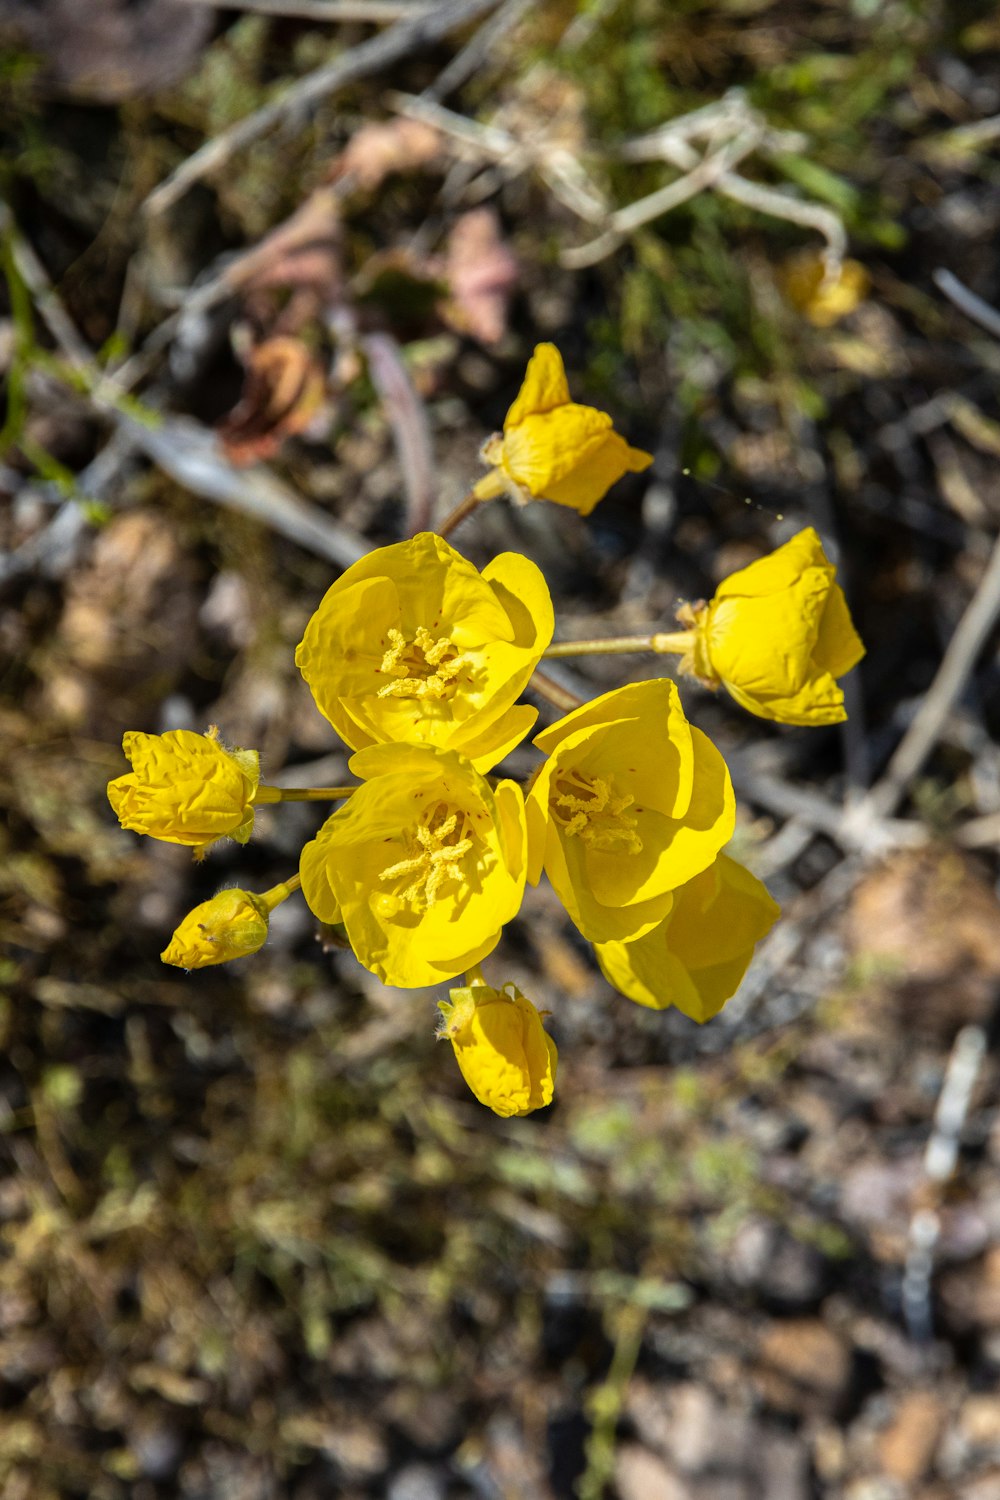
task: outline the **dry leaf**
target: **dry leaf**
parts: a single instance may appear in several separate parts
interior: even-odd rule
[[[287,437],[305,430],[321,408],[326,394],[326,373],[302,342],[294,337],[278,336],[266,340],[252,350],[247,361],[244,389],[241,399],[219,430],[225,451],[231,462],[241,466],[264,460],[276,453]]]
[[[456,222],[449,237],[445,267],[450,296],[443,309],[444,318],[457,330],[488,344],[499,342],[506,330],[508,305],[519,278],[518,261],[503,239],[498,214],[490,207],[481,207],[463,214]]]
[[[331,172],[332,182],[350,176],[358,186],[371,191],[378,187],[390,174],[409,171],[423,167],[436,160],[441,153],[442,141],[438,131],[424,122],[402,118],[390,121],[363,125],[354,135],[334,163]]]

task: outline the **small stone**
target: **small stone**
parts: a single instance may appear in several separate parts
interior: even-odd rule
[[[618,1449],[615,1467],[615,1483],[621,1500],[692,1500],[692,1491],[661,1459],[637,1444],[625,1443]]]
[[[680,1469],[688,1473],[696,1473],[711,1462],[715,1453],[715,1435],[719,1408],[707,1390],[693,1383],[684,1383],[675,1388],[671,1405],[672,1433],[667,1451]]]
[[[818,1320],[796,1319],[772,1324],[762,1336],[759,1348],[762,1366],[757,1372],[757,1384],[764,1398],[779,1408],[791,1411],[825,1409],[835,1405],[845,1392],[850,1376],[851,1366],[850,1353],[839,1337]]]
[[[635,1429],[638,1437],[643,1445],[663,1455],[671,1454],[674,1450],[674,1441],[677,1429],[672,1403],[672,1391],[668,1385],[655,1385],[639,1377],[634,1377],[628,1388],[625,1405],[625,1412]]]
[[[762,1435],[755,1468],[759,1478],[758,1491],[767,1500],[808,1500],[811,1493],[809,1454],[803,1443],[784,1433],[772,1431]]]
[[[390,1481],[386,1493],[386,1500],[445,1500],[446,1490],[446,1482],[438,1471],[425,1464],[413,1463],[400,1470]]]
[[[986,1473],[979,1476],[962,1486],[957,1495],[957,1500],[1000,1500],[1000,1468],[994,1468]]]
[[[880,1434],[877,1445],[881,1467],[886,1474],[908,1487],[926,1475],[931,1464],[945,1418],[945,1408],[940,1400],[928,1391],[915,1391],[905,1395],[898,1405],[891,1424]]]
[[[995,1396],[970,1396],[962,1405],[959,1416],[959,1426],[963,1436],[969,1444],[975,1447],[986,1448],[1000,1445],[1000,1400]]]

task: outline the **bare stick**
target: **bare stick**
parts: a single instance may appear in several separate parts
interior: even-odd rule
[[[874,814],[881,819],[896,810],[914,776],[919,772],[936,743],[968,680],[980,651],[1000,615],[1000,542],[999,538],[995,544],[985,572],[949,643],[937,673],[914,718],[896,749],[882,778],[855,810],[858,817]]]
[[[292,115],[304,115],[335,92],[416,51],[437,42],[455,28],[494,8],[498,0],[451,0],[433,10],[402,21],[305,76],[274,99],[208,141],[181,164],[148,196],[143,207],[147,213],[160,213],[178,200],[193,184],[225,164],[233,156]]]
[[[407,499],[408,523],[407,534],[412,536],[430,527],[434,490],[432,444],[426,410],[411,381],[402,359],[398,344],[389,334],[376,332],[360,338],[360,346],[367,357],[369,372],[391,426]]]
[[[502,38],[518,22],[533,0],[503,0],[503,4],[493,17],[481,26],[466,45],[446,66],[435,81],[425,92],[425,97],[437,101],[447,97],[481,68],[488,59],[492,50]]]
[[[238,471],[228,460],[216,435],[189,418],[165,417],[147,410],[139,421],[136,407],[124,409],[124,392],[102,370],[57,297],[45,269],[29,243],[20,235],[7,208],[0,202],[0,231],[9,237],[18,269],[55,341],[95,407],[107,416],[131,448],[141,451],[179,484],[214,502],[254,518],[309,550],[345,568],[368,551],[360,537],[299,497],[263,466]]]
[[[592,265],[612,254],[626,236],[644,224],[667,213],[703,191],[725,179],[735,165],[753,151],[759,143],[759,133],[748,130],[712,154],[702,158],[692,170],[677,180],[612,214],[609,229],[590,243],[564,251],[560,258],[562,263],[573,270]]]
[[[943,294],[968,317],[994,337],[1000,338],[1000,313],[969,289],[949,270],[938,268],[933,273],[933,280]]]
[[[335,23],[344,22],[382,24],[425,14],[434,8],[423,0],[226,0],[231,7],[247,12],[276,16]],[[189,5],[218,7],[219,0],[183,0]]]

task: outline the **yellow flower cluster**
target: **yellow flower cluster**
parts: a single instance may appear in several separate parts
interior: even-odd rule
[[[316,919],[342,932],[358,960],[387,985],[412,988],[460,980],[439,1008],[460,1069],[475,1097],[501,1116],[524,1115],[551,1102],[558,1054],[535,1006],[513,985],[491,988],[478,970],[522,905],[525,889],[545,874],[612,985],[631,1000],[659,1010],[672,1005],[700,1023],[714,1016],[735,990],[779,910],[758,880],[723,852],[735,826],[735,801],[727,766],[712,742],[687,720],[676,685],[664,676],[619,687],[569,712],[533,739],[542,759],[525,788],[493,770],[535,725],[537,710],[517,702],[551,643],[555,616],[540,569],[518,553],[502,553],[480,572],[440,535],[426,533],[368,554],[336,580],[308,623],[295,659],[319,709],[351,751],[352,786],[296,792],[261,785],[257,752],[224,748],[215,732],[126,733],[123,746],[133,769],[109,783],[108,795],[123,827],[192,848],[198,857],[219,838],[249,839],[257,806],[291,798],[341,801],[302,850],[298,873],[268,893],[225,888],[183,918],[162,958],[190,970],[255,953],[266,942],[270,912],[299,887]],[[825,723],[844,717],[839,678],[864,652],[818,538],[811,528],[721,584],[712,602],[683,610],[684,635],[651,637],[651,649],[679,651],[682,669],[728,691],[754,714],[788,723]],[[605,414],[571,402],[560,357],[552,345],[539,345],[503,429],[484,453],[494,470],[472,491],[477,501],[509,488],[523,498],[547,498],[586,514],[620,475],[651,461],[615,434]]]

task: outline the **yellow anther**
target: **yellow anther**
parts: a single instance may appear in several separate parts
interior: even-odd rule
[[[417,826],[414,834],[407,837],[409,852],[407,857],[383,869],[378,876],[380,882],[408,881],[405,888],[395,894],[398,900],[421,911],[433,906],[441,886],[448,880],[462,881],[464,877],[461,861],[473,850],[474,838],[465,834],[466,822],[462,815],[462,829],[458,829],[459,813],[452,812]]]
[[[425,626],[419,626],[412,641],[407,641],[402,632],[394,627],[388,630],[390,645],[384,654],[378,672],[394,679],[378,689],[378,696],[422,697],[443,698],[454,685],[454,680],[465,663],[466,657],[458,652],[448,636],[435,640]]]
[[[636,799],[630,794],[615,794],[612,781],[573,769],[563,773],[553,785],[550,807],[551,816],[562,828],[565,836],[578,836],[591,847],[601,851],[621,853],[638,853],[643,849],[642,840],[636,831],[637,819],[626,812]]]

